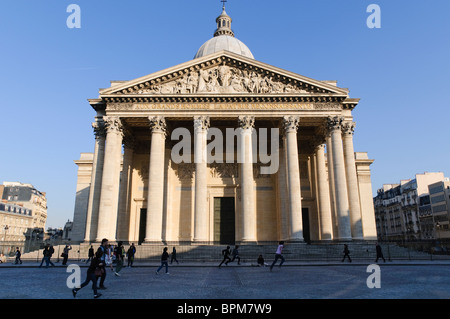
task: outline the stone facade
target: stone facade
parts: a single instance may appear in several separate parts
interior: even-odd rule
[[[370,160],[365,153],[355,153],[353,149],[354,121],[351,113],[360,100],[349,97],[347,89],[339,88],[335,82],[314,80],[258,61],[251,57],[224,50],[205,55],[197,54],[194,60],[130,81],[111,82],[111,87],[99,91],[99,97],[88,101],[97,113],[94,124],[95,148],[92,154],[83,153],[77,163],[79,170],[72,240],[91,242],[104,238],[149,244],[162,242],[211,244],[218,243],[257,243],[284,240],[299,242],[306,240],[322,241],[376,239],[376,232],[370,176]],[[192,137],[189,141],[180,140],[182,134]]]

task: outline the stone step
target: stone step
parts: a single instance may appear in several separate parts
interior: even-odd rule
[[[343,254],[343,244],[337,243],[321,244],[314,244],[297,243],[293,244],[287,244],[283,250],[283,255],[292,260],[337,260],[342,258]],[[176,245],[177,255],[177,260],[194,261],[217,261],[222,259],[222,250],[227,246],[223,245]],[[241,245],[239,248],[239,253],[242,260],[251,261],[256,261],[259,255],[263,255],[264,259],[271,259],[274,255],[278,244],[266,244],[264,245]],[[430,259],[430,254],[405,248],[394,244],[381,244],[385,258],[398,259]],[[164,245],[137,245],[135,259],[140,260],[159,261],[164,247],[168,247],[168,253],[171,254],[173,245]],[[376,257],[375,246],[373,243],[348,243],[351,259],[371,259]],[[88,253],[89,245],[80,244],[82,245],[72,245],[72,250],[69,251],[69,259],[87,259]],[[22,254],[22,260],[30,260],[34,259],[39,260],[42,258],[42,249]],[[55,252],[53,256],[53,260],[59,259],[65,245],[54,246]],[[99,245],[98,244],[93,246],[96,251]],[[129,245],[125,245],[125,251],[128,249]],[[235,247],[230,245],[231,250]]]

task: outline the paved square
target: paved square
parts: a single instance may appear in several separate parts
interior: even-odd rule
[[[380,288],[368,288],[366,281],[371,274],[367,270],[368,264],[307,264],[291,265],[287,262],[282,268],[275,267],[271,273],[268,267],[262,268],[258,267],[229,265],[221,268],[212,265],[178,265],[169,267],[169,275],[164,274],[164,269],[156,275],[157,264],[147,264],[131,268],[124,268],[120,273],[121,277],[116,277],[112,271],[108,270],[106,281],[107,290],[102,291],[102,299],[270,299],[440,299],[450,299],[450,263],[412,263],[408,264],[380,263]],[[0,267],[2,286],[0,293],[0,299],[74,299],[66,283],[70,274],[61,266],[47,269],[35,267],[32,262],[33,267],[23,265]],[[78,292],[77,299],[92,299],[93,295],[90,284]],[[81,265],[81,283],[85,279],[87,267],[81,263],[75,263]]]

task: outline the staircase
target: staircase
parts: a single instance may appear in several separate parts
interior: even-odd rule
[[[222,259],[222,251],[227,245],[200,245],[188,244],[146,245],[136,245],[136,251],[135,260],[140,261],[160,261],[161,255],[164,247],[167,247],[170,255],[174,246],[177,251],[177,257],[178,261],[190,262],[220,262]],[[344,243],[286,243],[282,253],[287,260],[298,261],[314,261],[333,262],[342,260]],[[386,260],[416,260],[449,259],[449,255],[443,256],[439,256],[402,247],[392,243],[387,244],[381,244],[383,254]],[[255,263],[259,255],[262,255],[267,262],[273,259],[278,243],[266,243],[258,245],[254,244],[240,245],[239,250],[239,254],[241,258],[241,262],[248,263]],[[350,252],[350,256],[354,261],[361,260],[374,261],[376,257],[375,246],[374,242],[347,242]],[[72,245],[72,250],[69,251],[69,260],[87,260],[89,245],[84,244]],[[22,254],[22,260],[41,262],[43,249],[42,249]],[[60,256],[64,249],[65,245],[54,246],[55,252],[51,260],[55,262],[62,259]],[[94,244],[94,249],[97,250],[99,244]],[[130,245],[124,245],[126,251]],[[231,251],[235,245],[230,245]]]

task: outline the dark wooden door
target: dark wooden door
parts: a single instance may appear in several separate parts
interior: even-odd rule
[[[235,242],[235,202],[234,197],[214,197],[214,240],[216,243],[233,245]]]

